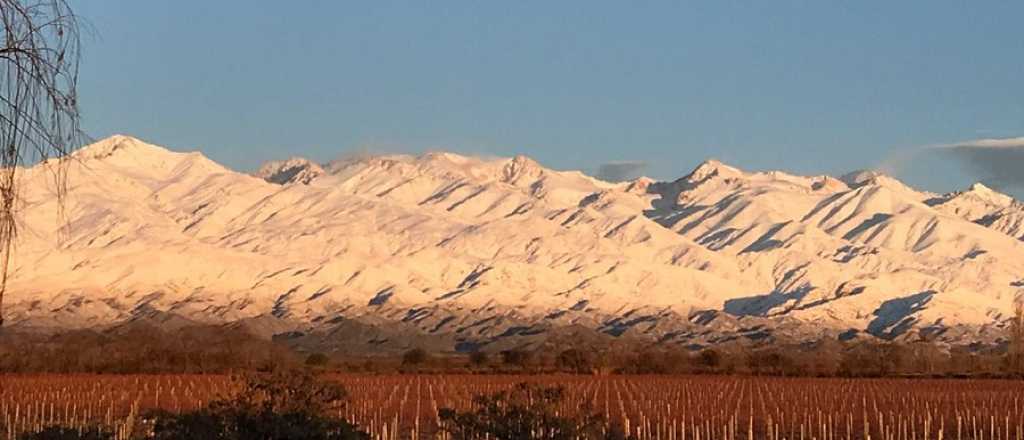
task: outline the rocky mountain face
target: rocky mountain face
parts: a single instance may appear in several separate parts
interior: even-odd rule
[[[839,178],[794,176],[781,172],[750,173],[710,160],[674,182],[657,182],[646,178],[610,184],[574,171],[552,171],[525,157],[487,160],[447,153],[361,157],[322,166],[299,158],[268,164],[253,175],[228,170],[197,153],[177,153],[125,136],[113,136],[77,151],[66,165],[70,188],[61,210],[52,183],[52,167],[44,164],[22,171],[24,218],[6,300],[8,323],[25,330],[99,328],[138,319],[174,329],[191,323],[222,324],[321,350],[385,351],[417,346],[449,352],[597,338],[657,342],[695,348],[720,344],[760,344],[858,339],[929,340],[944,344],[1000,343],[1015,299],[1024,289],[1024,204],[979,184],[963,192],[942,195],[917,191],[888,176],[864,171]]]

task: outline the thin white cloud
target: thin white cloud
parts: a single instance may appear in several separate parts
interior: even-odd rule
[[[1014,137],[1012,138],[992,138],[978,139],[948,144],[943,144],[932,146],[930,148],[959,149],[957,148],[1000,149],[1007,149],[1024,148],[1024,137]]]

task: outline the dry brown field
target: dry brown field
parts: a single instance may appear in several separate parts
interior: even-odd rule
[[[522,382],[565,387],[568,394],[559,411],[570,416],[584,408],[592,408],[640,439],[700,440],[723,439],[1024,439],[1024,382],[1004,380],[908,379],[826,379],[713,376],[604,376],[390,375],[337,375],[330,378],[344,383],[352,398],[341,413],[378,439],[439,438],[437,412],[438,408],[468,408],[474,395],[502,390]],[[18,432],[55,424],[74,426],[103,425],[116,431],[126,439],[148,409],[188,411],[234,391],[232,382],[224,376],[154,375],[0,375],[0,438],[12,438]]]

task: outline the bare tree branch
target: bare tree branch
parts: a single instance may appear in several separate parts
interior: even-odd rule
[[[1024,292],[1019,292],[1015,297],[1013,302],[1014,308],[1014,313],[1010,320],[1010,333],[1008,351],[1008,356],[1010,371],[1015,374],[1024,375]]]
[[[80,22],[65,0],[0,0],[0,21],[3,27],[0,43],[0,327],[4,323],[3,298],[6,291],[13,250],[18,233],[19,203],[18,167],[41,160],[48,163],[52,172],[58,198],[58,206],[62,207],[66,188],[64,158],[82,139],[77,93],[80,46]]]

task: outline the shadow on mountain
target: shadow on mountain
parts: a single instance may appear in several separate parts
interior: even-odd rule
[[[741,254],[746,253],[767,251],[781,247],[784,243],[780,240],[775,239],[774,236],[780,231],[787,226],[791,222],[783,222],[774,225],[764,234],[740,252]]]
[[[672,182],[656,182],[649,185],[646,190],[647,194],[660,196],[651,200],[652,208],[644,211],[646,217],[653,220],[666,227],[671,227],[677,220],[685,218],[697,211],[708,208],[707,206],[696,206],[682,207],[678,205],[677,201],[680,194],[695,188],[712,177],[708,176],[704,180],[694,183],[688,182],[685,177]]]
[[[802,300],[813,288],[810,286],[803,286],[791,292],[781,292],[775,291],[765,295],[761,295],[732,299],[725,301],[722,311],[735,316],[757,316],[764,317],[768,316],[770,311],[778,307],[791,302],[795,304]]]
[[[905,297],[885,301],[874,311],[875,319],[870,322],[867,329],[868,333],[883,339],[892,340],[909,330],[918,319],[912,315],[924,309],[937,292],[929,290]]]
[[[861,234],[882,223],[887,221],[893,217],[892,214],[882,213],[876,213],[870,218],[865,220],[860,224],[849,231],[843,236],[843,240],[853,240]]]

